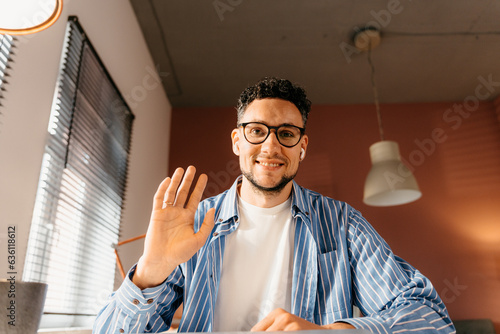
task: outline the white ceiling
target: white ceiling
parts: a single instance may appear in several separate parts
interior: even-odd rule
[[[174,107],[205,106],[235,106],[239,93],[248,85],[265,76],[285,77],[304,86],[313,104],[347,104],[374,103],[367,54],[354,52],[348,58],[342,49],[349,51],[354,31],[372,22],[381,27],[382,43],[371,53],[381,103],[400,103],[446,101],[462,101],[468,96],[476,94],[480,76],[500,83],[500,1],[496,0],[336,0],[130,0],[133,6],[168,96]],[[499,87],[494,87],[491,98],[496,97]]]

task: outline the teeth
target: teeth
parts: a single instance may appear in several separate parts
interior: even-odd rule
[[[280,164],[271,163],[259,162],[260,164],[265,166],[276,167],[280,166]]]

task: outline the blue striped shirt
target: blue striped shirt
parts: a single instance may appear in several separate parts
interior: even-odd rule
[[[449,317],[445,306],[429,280],[404,260],[394,255],[386,243],[360,213],[345,203],[331,199],[299,186],[294,181],[292,193],[292,215],[296,224],[294,248],[291,306],[292,313],[311,322],[321,325],[342,321],[375,333],[427,332],[432,333],[454,333],[454,327]],[[179,266],[160,286],[140,291],[131,281],[135,266],[129,273],[120,288],[112,294],[108,305],[100,311],[94,325],[94,333],[147,333],[168,330],[175,310],[184,302],[183,314],[179,327],[179,332],[211,331],[224,253],[225,237],[238,228],[237,185],[241,180],[241,176],[229,190],[217,196],[201,201],[195,219],[195,231],[199,228],[208,209],[216,207],[216,220],[213,232],[204,245],[189,261]],[[365,316],[353,319],[353,305],[357,306]]]

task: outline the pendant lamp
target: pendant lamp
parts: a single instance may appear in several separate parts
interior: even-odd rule
[[[0,34],[17,35],[23,35],[32,34],[43,30],[49,27],[58,20],[61,14],[63,4],[62,0],[0,0]]]
[[[398,143],[397,142],[385,140],[380,111],[377,89],[375,83],[374,68],[371,58],[371,50],[380,43],[380,32],[375,28],[368,27],[359,31],[354,37],[354,43],[357,48],[362,51],[367,51],[369,64],[371,69],[371,81],[377,115],[379,130],[381,141],[372,144],[369,148],[372,165],[365,182],[363,203],[372,206],[392,206],[404,204],[412,202],[420,198],[422,194],[412,173],[403,163],[400,156]]]

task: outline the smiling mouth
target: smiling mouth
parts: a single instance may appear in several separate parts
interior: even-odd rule
[[[284,164],[278,163],[271,163],[263,162],[255,161],[259,164],[267,167],[278,167],[283,165]]]
[[[286,164],[283,162],[277,161],[276,159],[272,159],[275,161],[262,161],[258,159],[256,159],[255,162],[260,165],[267,167],[278,167],[283,166]]]

